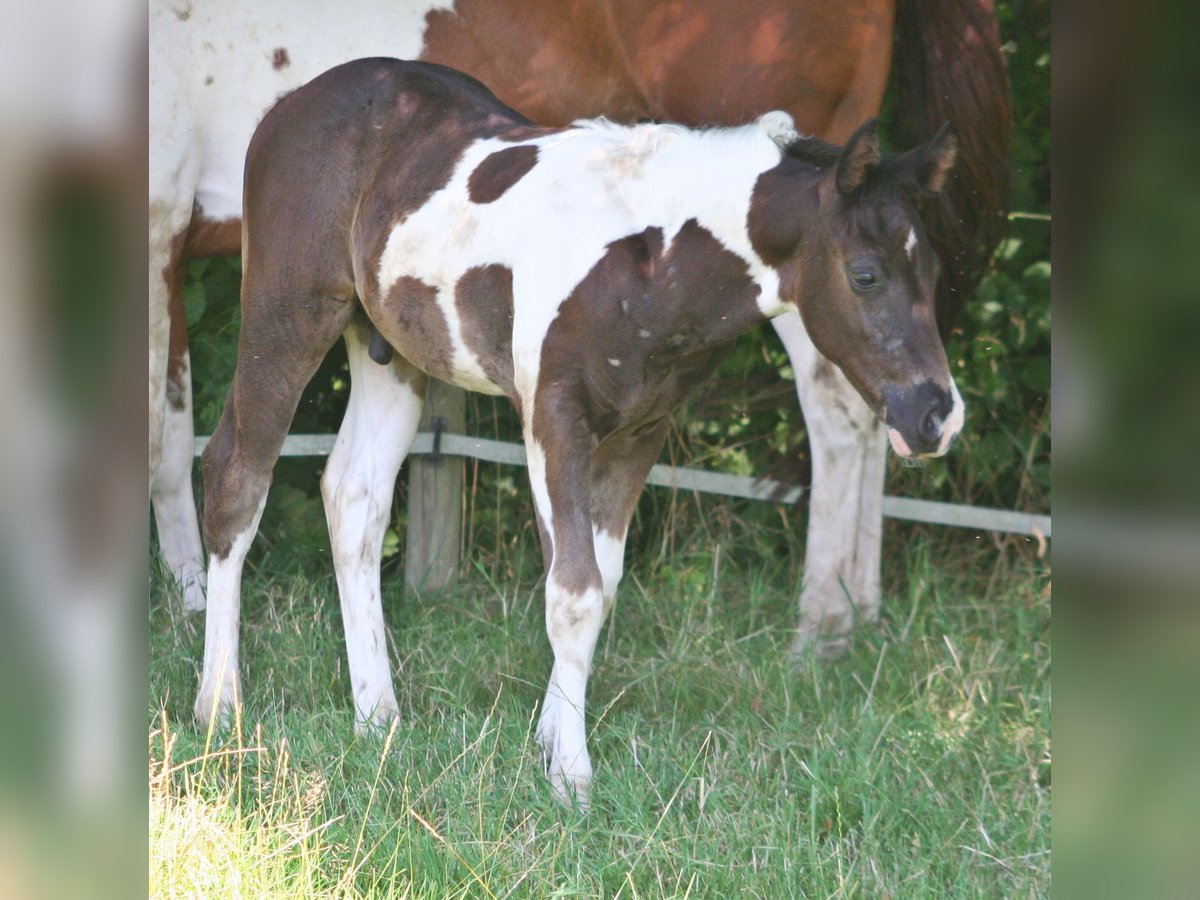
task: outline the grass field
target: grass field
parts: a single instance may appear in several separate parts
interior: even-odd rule
[[[390,735],[355,738],[336,593],[325,557],[299,569],[261,556],[244,584],[242,638],[246,712],[238,734],[212,737],[197,730],[190,717],[202,648],[202,616],[185,616],[161,572],[151,578],[149,747],[151,896],[430,897],[1042,897],[1050,890],[1050,567],[1030,560],[997,566],[997,553],[965,538],[890,525],[884,622],[862,632],[848,656],[831,663],[793,663],[785,657],[795,619],[796,566],[704,550],[675,555],[666,565],[632,564],[599,645],[589,692],[590,748],[596,771],[590,815],[554,803],[534,751],[533,731],[550,664],[539,585],[532,577],[501,584],[478,570],[451,593],[430,597],[404,595],[394,574],[385,578],[385,606],[403,721]]]

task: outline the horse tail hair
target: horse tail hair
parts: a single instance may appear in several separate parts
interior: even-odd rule
[[[942,193],[942,202],[925,214],[926,225],[943,265],[937,300],[939,326],[945,334],[979,282],[1006,228],[1011,174],[1012,113],[1006,65],[1001,47],[993,0],[897,0],[893,84],[898,125],[908,147],[928,140],[944,122],[951,122],[959,142],[959,159]]]

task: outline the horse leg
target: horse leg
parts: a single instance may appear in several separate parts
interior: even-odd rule
[[[191,612],[205,608],[204,561],[191,478],[194,448],[190,374],[182,293],[184,268],[179,252],[191,212],[190,197],[162,198],[150,204],[149,281],[149,455],[150,493],[161,552],[169,568],[182,587],[184,607]]]
[[[808,431],[813,470],[803,585],[801,591],[799,628],[793,652],[800,653],[813,647],[824,656],[837,656],[848,647],[848,634],[855,623],[876,621],[880,603],[880,552],[882,532],[882,501],[886,439],[880,421],[837,368],[816,350],[797,316],[789,314],[772,320],[794,364],[797,388]]]
[[[183,588],[183,608],[191,613],[205,608],[206,574],[192,481],[194,449],[194,427],[189,353],[186,348],[186,326],[181,299],[177,305],[173,296],[171,308],[171,355],[167,374],[166,397],[159,465],[151,492],[160,549],[172,573]]]
[[[591,475],[591,506],[594,550],[602,581],[605,619],[610,613],[623,572],[625,544],[630,521],[650,470],[660,455],[667,434],[668,420],[664,418],[627,434],[618,433],[604,440],[592,454]]]
[[[209,552],[208,591],[203,672],[195,709],[196,719],[206,728],[216,719],[225,722],[241,700],[238,672],[238,628],[242,567],[264,507],[271,476],[303,389],[338,336],[344,331],[355,306],[350,298],[287,290],[285,286],[259,289],[253,269],[244,275],[242,320],[237,366],[221,419],[202,457],[202,469],[205,489],[204,536]]]
[[[380,586],[381,548],[391,510],[397,474],[418,429],[427,377],[400,356],[382,366],[369,357],[370,331],[362,321],[353,321],[344,334],[350,364],[351,388],[347,410],[321,480],[343,618],[350,675],[356,710],[356,725],[360,730],[374,723],[384,724],[398,713],[388,656]]]
[[[548,562],[545,617],[548,637],[554,654],[554,663],[536,733],[537,739],[543,750],[547,775],[558,799],[587,809],[592,767],[586,746],[585,699],[591,660],[604,616],[605,605],[603,585],[594,550],[588,495],[589,435],[573,434],[570,429],[581,417],[555,409],[548,415],[540,408],[526,418],[524,433],[531,485]]]

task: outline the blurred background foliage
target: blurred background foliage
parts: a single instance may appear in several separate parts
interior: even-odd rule
[[[974,297],[965,305],[946,341],[947,354],[967,406],[967,422],[957,446],[945,458],[916,467],[889,455],[888,494],[1040,512],[1050,510],[1050,293],[1050,10],[1048,0],[1003,0],[996,7],[1008,59],[1015,119],[1010,227]],[[765,326],[739,338],[733,353],[700,394],[676,413],[663,462],[808,484],[811,476],[806,438],[788,359],[773,330]],[[769,554],[799,567],[803,555],[802,500],[798,508],[649,489],[643,496],[630,538],[630,560],[710,550],[714,539],[734,553]],[[540,563],[527,478],[514,467],[467,460],[465,559],[492,577],[510,577]],[[197,434],[212,433],[236,362],[240,260],[224,258],[193,262],[185,289],[193,364]],[[302,559],[329,547],[317,482],[323,459],[281,459],[261,529],[268,552]],[[316,375],[300,403],[293,433],[329,433],[337,431],[350,385],[344,352],[339,342]],[[483,437],[519,441],[519,422],[507,401],[470,394],[467,433]],[[403,555],[405,471],[398,482],[395,523],[384,548],[393,567]],[[884,110],[885,131],[897,131]]]

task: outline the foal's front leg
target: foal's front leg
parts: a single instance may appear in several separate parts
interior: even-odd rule
[[[551,423],[548,427],[525,427],[525,437],[531,483],[540,521],[548,567],[545,616],[547,632],[554,655],[554,663],[536,734],[544,753],[547,774],[556,795],[566,803],[573,799],[582,808],[587,809],[592,768],[586,745],[585,697],[592,656],[605,614],[601,575],[594,554],[587,473],[590,450],[586,443],[572,440]],[[535,425],[545,425],[534,416]]]

